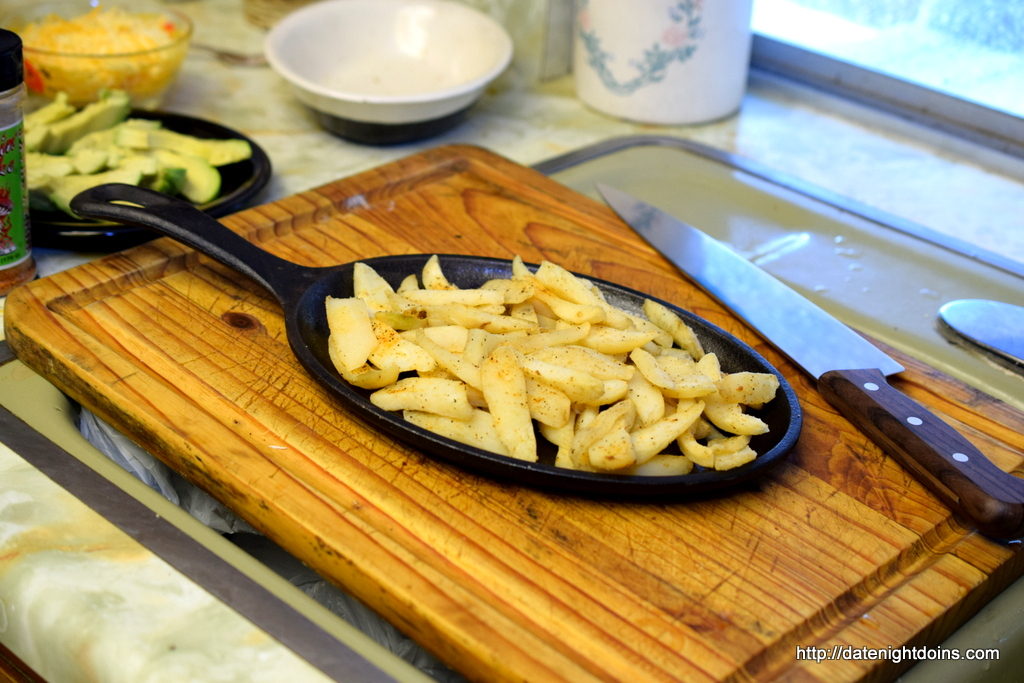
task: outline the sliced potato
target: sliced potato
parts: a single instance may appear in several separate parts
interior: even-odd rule
[[[399,371],[395,367],[383,369],[375,368],[367,364],[350,371],[339,370],[342,377],[352,385],[365,389],[378,389],[393,384],[399,378]],[[334,347],[329,347],[329,353],[336,366],[340,365],[335,359]]]
[[[434,359],[438,367],[444,369],[471,387],[482,389],[482,380],[479,366],[469,361],[462,355],[448,350],[436,343],[430,336],[426,328],[414,331],[413,338],[414,342]]]
[[[538,426],[538,430],[543,437],[548,441],[561,449],[564,448],[571,450],[572,441],[575,429],[575,424],[571,418],[566,424],[559,427],[553,427],[542,422]]]
[[[571,450],[573,460],[586,467],[592,467],[586,455],[592,445],[614,431],[620,429],[629,431],[635,417],[635,410],[630,401],[622,401],[598,413],[583,426],[578,428],[575,433]]]
[[[636,348],[629,352],[629,358],[634,364],[638,371],[648,383],[660,389],[671,389],[675,384],[673,376],[659,364],[656,357],[643,348]]]
[[[645,314],[652,323],[669,333],[675,342],[695,359],[700,359],[703,355],[703,348],[698,338],[691,328],[675,313],[662,304],[653,300],[647,299],[642,306]]]
[[[455,325],[445,325],[443,326],[436,326],[419,328],[426,337],[443,348],[453,353],[463,353],[466,348],[470,331],[464,327]],[[417,335],[409,333],[405,333],[404,336],[412,341],[416,340]]]
[[[560,348],[577,343],[589,333],[590,327],[589,322],[581,325],[571,325],[547,331],[538,332],[521,338],[513,343],[516,349],[525,354],[534,354],[539,351],[550,349],[554,347]]]
[[[595,401],[597,405],[607,405],[621,401],[627,398],[628,394],[628,382],[618,379],[609,379],[603,380],[604,390],[601,396]]]
[[[509,309],[509,316],[529,322],[534,327],[540,329],[541,323],[535,307],[532,302],[529,301],[511,305]]]
[[[420,288],[419,282],[415,274],[410,274],[403,279],[396,291],[397,294],[402,295],[408,291],[415,290]]]
[[[533,358],[583,371],[603,380],[611,379],[629,381],[636,369],[610,356],[568,341],[565,345],[550,343],[530,353]],[[590,326],[566,328],[550,335],[549,340],[569,340],[573,335],[562,336],[557,333],[567,331],[582,332],[582,336],[586,336]],[[527,339],[543,337],[544,333],[533,335]],[[523,349],[521,344],[518,348]]]
[[[700,416],[704,406],[701,401],[690,401],[678,407],[675,412],[652,424],[632,432],[631,436],[637,464],[643,463],[661,452],[690,428]]]
[[[460,420],[467,420],[472,417],[474,408],[469,401],[464,383],[458,380],[427,377],[408,377],[399,380],[392,385],[379,389],[370,395],[370,401],[376,406],[387,411],[411,410],[436,414]]]
[[[536,289],[534,282],[531,280],[516,280],[496,279],[485,282],[480,288],[484,290],[493,290],[501,293],[503,303],[508,304],[522,304],[532,297]]]
[[[595,403],[603,396],[605,388],[603,381],[588,373],[563,366],[557,365],[526,356],[522,361],[522,369],[528,374],[543,382],[550,384],[568,396],[572,401],[586,404]]]
[[[353,289],[355,297],[363,300],[372,312],[382,312],[392,310],[390,295],[395,293],[392,287],[371,267],[361,262],[356,262],[353,266]]]
[[[436,368],[436,361],[430,354],[421,347],[399,335],[397,331],[379,320],[373,319],[371,325],[378,343],[368,356],[368,360],[378,368],[387,368],[394,367],[400,372],[415,371],[428,372]]]
[[[590,465],[595,469],[601,471],[612,471],[624,469],[636,463],[636,456],[630,434],[622,427],[617,427],[609,432],[593,443],[587,451],[587,458]]]
[[[705,414],[708,420],[718,428],[736,435],[754,435],[766,433],[769,429],[767,424],[758,417],[744,413],[741,405],[737,403],[725,403],[717,394],[706,399]]]
[[[504,304],[504,295],[502,291],[482,289],[422,289],[405,292],[403,295],[406,300],[418,306],[446,306],[457,304],[468,306],[476,306],[495,305],[500,306]],[[498,308],[499,314],[503,312],[503,308]]]
[[[390,310],[388,311],[378,311],[372,315],[374,319],[384,323],[398,331],[403,331],[420,328],[426,326],[426,320],[416,315],[400,312],[397,310]]]
[[[633,402],[639,422],[643,426],[651,425],[665,416],[666,404],[665,398],[659,388],[649,382],[641,372],[635,372],[627,383],[629,399]]]
[[[758,454],[750,447],[746,446],[738,450],[720,454],[715,454],[714,463],[714,468],[720,471],[732,469],[739,467],[753,461]]]
[[[636,465],[628,469],[626,473],[639,476],[677,476],[690,474],[694,467],[694,463],[684,455],[664,454],[655,456],[644,463]]]
[[[514,256],[511,262],[512,279],[533,279],[533,274],[525,264],[520,256],[518,254]]]
[[[325,302],[327,323],[330,331],[328,343],[332,360],[341,370],[350,372],[366,364],[368,358],[378,342],[371,323],[370,310],[363,299],[353,297],[345,298],[327,297]]]
[[[779,387],[779,380],[774,374],[768,373],[744,372],[738,372],[725,375],[718,381],[718,394],[725,403],[737,403],[755,407],[759,407],[773,399]]]
[[[673,383],[671,387],[663,389],[666,396],[677,398],[697,398],[706,396],[716,391],[717,387],[714,381],[699,371],[697,363],[687,358],[673,355],[663,354],[657,357],[658,365],[670,375]]]
[[[444,274],[440,262],[439,257],[435,254],[430,257],[421,271],[422,288],[432,290],[451,290],[458,288],[450,282]]]
[[[506,346],[499,346],[485,359],[480,368],[481,388],[490,410],[498,436],[505,445],[511,457],[532,462],[537,460],[536,438],[530,413],[525,377],[514,350]]]
[[[574,325],[579,325],[585,323],[595,323],[602,322],[605,317],[604,309],[596,305],[577,304],[561,298],[543,289],[538,289],[534,294],[532,301],[542,303],[557,318]]]
[[[526,385],[529,408],[531,417],[539,423],[554,427],[561,427],[569,424],[571,416],[571,401],[567,395],[550,385],[537,380],[530,376],[526,376]]]
[[[653,332],[638,330],[622,330],[610,327],[601,326],[592,328],[590,333],[580,342],[583,345],[606,354],[627,354],[649,342],[656,336]]]
[[[406,410],[403,414],[404,419],[427,430],[480,449],[503,455],[509,455],[508,451],[498,435],[493,422],[493,417],[489,412],[482,410],[474,410],[469,420],[459,420],[431,413]]]

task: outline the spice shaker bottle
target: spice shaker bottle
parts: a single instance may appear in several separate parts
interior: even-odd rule
[[[31,252],[31,241],[25,173],[22,102],[24,97],[22,45],[20,37],[11,31],[0,29],[0,296],[4,296],[17,285],[34,278],[36,271],[36,265]]]

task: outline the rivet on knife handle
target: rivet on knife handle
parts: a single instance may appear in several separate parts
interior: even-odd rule
[[[834,370],[824,373],[818,380],[819,390],[831,404],[888,453],[898,458],[903,466],[915,472],[925,484],[951,508],[967,519],[983,533],[998,538],[1017,538],[1024,530],[1024,481],[999,469],[960,434],[921,405],[890,386],[879,370]]]

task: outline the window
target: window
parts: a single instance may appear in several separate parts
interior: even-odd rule
[[[1019,156],[1024,156],[1024,0],[754,0],[753,26],[755,34],[753,65],[842,93]]]

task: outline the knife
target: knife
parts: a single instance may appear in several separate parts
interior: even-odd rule
[[[922,481],[948,507],[986,535],[1002,539],[1019,538],[1024,531],[1024,481],[999,469],[963,436],[924,407],[888,384],[886,377],[902,372],[905,368],[859,334],[721,242],[657,208],[607,185],[598,184],[598,191],[626,223],[708,293],[758,331],[768,341],[817,380],[818,390],[835,409]]]

